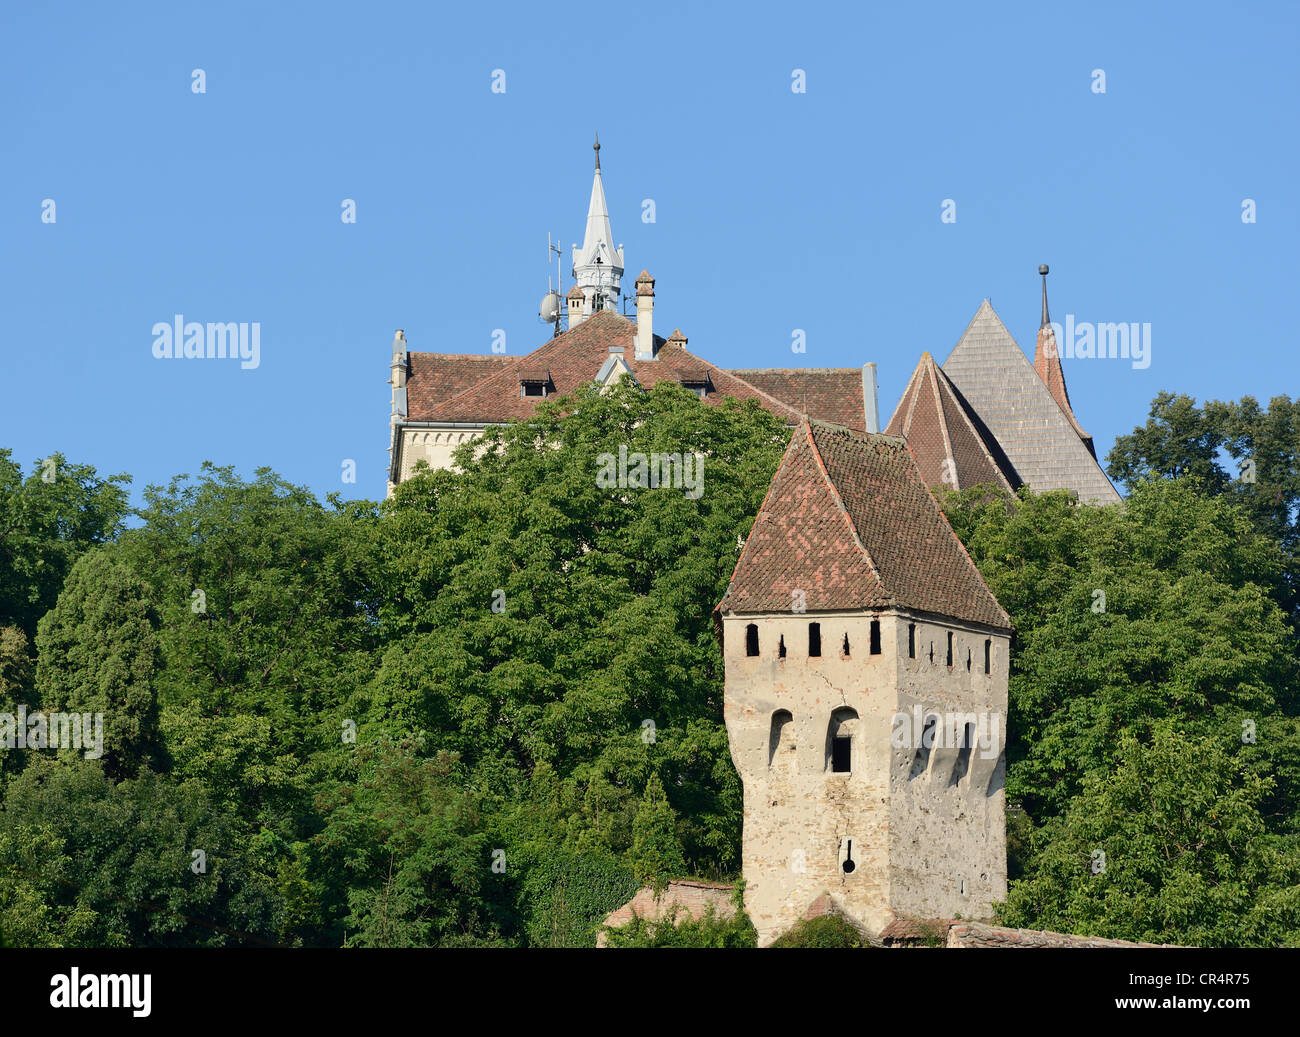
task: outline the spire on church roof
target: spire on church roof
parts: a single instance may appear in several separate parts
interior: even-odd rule
[[[1038,270],[1043,279],[1042,296],[1042,318],[1037,337],[1034,361],[1034,369],[1048,389],[1054,399],[1090,451],[1094,451],[1091,437],[1081,426],[1074,414],[1070,402],[1059,355],[1059,348],[1049,317],[1046,282],[1049,267],[1045,264],[1039,266]]]
[[[573,267],[577,283],[587,289],[587,298],[598,308],[612,308],[613,301],[618,299],[621,276],[624,271],[623,250],[615,246],[604,190],[600,162],[600,143],[597,135],[593,148],[595,152],[595,167],[583,243],[573,251]]]

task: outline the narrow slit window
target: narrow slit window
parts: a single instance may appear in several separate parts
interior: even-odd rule
[[[953,634],[950,630],[947,635],[946,665],[951,668],[953,664]]]
[[[912,659],[916,658],[915,646],[916,648],[915,633],[915,623],[909,623],[908,630],[908,657]]]
[[[991,673],[991,639],[986,639],[984,643],[984,672],[986,675]]]
[[[842,646],[842,652],[844,657],[849,658],[851,653],[849,640],[847,632],[844,635]]]
[[[966,666],[967,670],[970,671],[972,667],[972,653],[970,648],[968,647]]]
[[[786,648],[783,635],[781,635],[779,639],[778,650],[778,658],[786,658]]]
[[[759,648],[758,629],[756,624],[751,623],[746,626],[746,652],[747,656],[759,656]]]
[[[809,657],[821,657],[821,637],[820,624],[816,622],[809,623],[809,642],[808,653]]]
[[[879,620],[872,620],[870,626],[870,654],[877,655],[881,654],[881,633]]]

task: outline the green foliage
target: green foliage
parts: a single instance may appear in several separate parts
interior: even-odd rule
[[[1078,507],[1064,494],[1028,494],[1011,504],[974,493],[954,496],[947,509],[951,522],[1015,625],[1009,693],[1007,793],[1012,886],[1003,918],[1012,924],[1105,936],[1196,944],[1283,942],[1297,929],[1285,905],[1300,852],[1300,736],[1296,638],[1281,603],[1286,598],[1285,556],[1275,541],[1228,495],[1209,496],[1191,477],[1140,481],[1122,507]],[[1109,869],[1102,880],[1091,872],[1092,850],[1104,849]]]
[[[530,946],[592,948],[604,918],[629,900],[637,891],[638,883],[629,870],[614,857],[593,854],[577,856],[544,844],[526,847],[516,855],[516,866],[523,876],[519,901],[524,917],[524,934]]]
[[[52,606],[75,559],[89,547],[109,540],[120,530],[128,510],[125,486],[130,480],[123,474],[100,479],[92,466],[68,464],[60,453],[35,466],[25,480],[9,449],[0,449],[0,628],[16,624],[30,638],[35,636],[38,619]]]
[[[838,914],[828,914],[809,919],[801,919],[774,941],[770,946],[776,948],[850,949],[869,947],[869,943],[854,925]]]

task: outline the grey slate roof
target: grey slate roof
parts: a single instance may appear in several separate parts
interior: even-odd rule
[[[1117,503],[1120,498],[1084,441],[989,303],[984,301],[942,368],[968,408],[975,413],[1001,446],[1019,479],[1037,491],[1063,488],[1075,491],[1082,503]]]

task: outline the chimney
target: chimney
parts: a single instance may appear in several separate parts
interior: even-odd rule
[[[877,377],[876,366],[874,362],[869,362],[863,366],[862,377],[864,411],[866,432],[874,434],[880,432]]]
[[[585,298],[585,293],[576,283],[567,295],[568,319],[568,329],[572,330],[580,324],[584,318],[583,310]]]
[[[655,360],[653,328],[654,285],[656,280],[644,269],[636,281],[636,308],[637,312],[635,350],[635,360]]]

